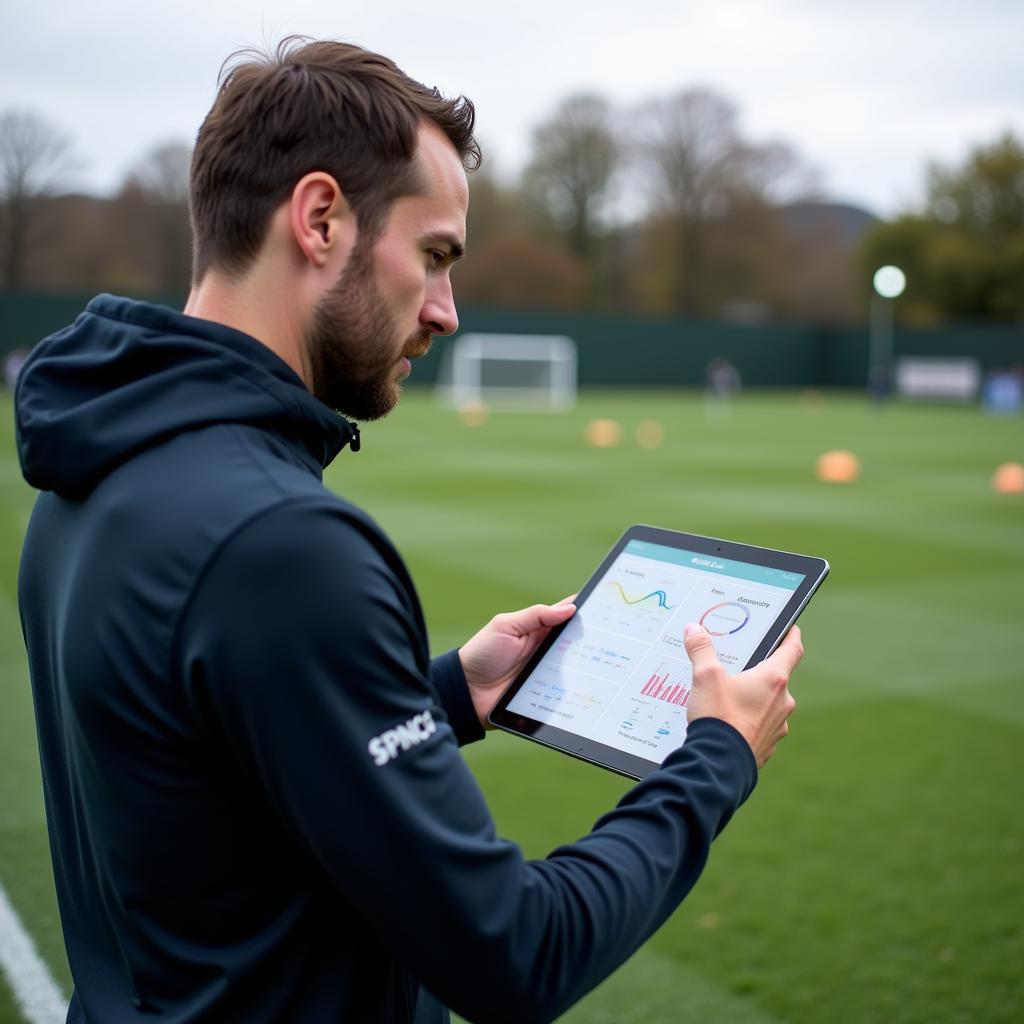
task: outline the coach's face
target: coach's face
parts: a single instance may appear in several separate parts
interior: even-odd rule
[[[422,191],[394,201],[382,233],[371,247],[357,245],[336,286],[322,299],[314,313],[309,343],[315,395],[327,404],[357,419],[371,420],[386,415],[398,401],[401,381],[411,373],[410,359],[428,352],[433,334],[450,335],[459,327],[450,279],[451,267],[464,251],[468,194],[467,176],[455,148],[436,126],[425,124],[419,130],[416,156]]]

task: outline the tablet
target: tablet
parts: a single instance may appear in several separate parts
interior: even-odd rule
[[[649,774],[685,739],[692,670],[683,642],[683,626],[698,621],[712,635],[717,653],[729,675],[763,661],[777,646],[830,570],[824,559],[637,524],[624,533],[576,597],[577,613],[566,623],[554,629],[492,711],[491,724],[637,780]]]

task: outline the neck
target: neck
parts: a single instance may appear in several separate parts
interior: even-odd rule
[[[287,279],[255,266],[240,279],[230,278],[221,271],[210,270],[191,290],[184,310],[185,314],[225,325],[248,334],[271,350],[297,374],[309,388],[312,382],[304,345],[305,324],[293,296],[289,298],[285,293],[288,289],[279,282]]]

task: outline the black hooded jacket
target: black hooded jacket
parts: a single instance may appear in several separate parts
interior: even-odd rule
[[[699,876],[711,841],[754,785],[756,771],[749,747],[731,727],[714,719],[692,723],[686,743],[579,841],[533,863],[500,837],[457,745],[482,737],[455,651],[431,662],[421,608],[400,556],[368,516],[322,487],[321,471],[356,434],[352,426],[309,394],[297,376],[267,348],[239,331],[147,304],[101,295],[71,326],[37,346],[20,375],[16,401],[19,450],[26,479],[40,490],[22,556],[19,595],[35,700],[47,814],[59,904],[75,989],[68,1020],[116,1024],[158,1016],[169,1024],[192,1022],[441,1022],[449,1005],[474,1022],[551,1020],[612,971],[664,921]]]

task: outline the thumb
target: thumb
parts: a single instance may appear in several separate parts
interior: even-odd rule
[[[555,605],[547,606],[541,606],[540,613],[540,626],[553,626],[568,620],[577,611],[574,602],[575,594],[573,597],[562,601]]]
[[[514,632],[520,635],[526,635],[541,628],[555,626],[569,619],[576,611],[575,605],[571,603],[560,603],[556,605],[537,604],[513,613],[507,613],[506,620]]]
[[[771,660],[779,664],[788,674],[792,673],[802,658],[804,653],[800,629],[793,625],[780,645],[771,657]]]
[[[712,638],[705,628],[695,623],[689,623],[684,628],[684,644],[693,666],[694,675],[703,670],[709,669],[719,664]]]

